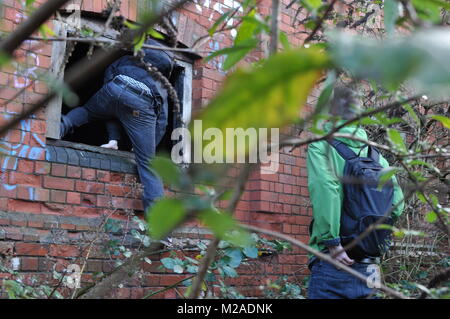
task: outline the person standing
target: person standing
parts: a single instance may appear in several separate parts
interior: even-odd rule
[[[350,163],[354,166],[362,159],[372,166],[374,172],[379,172],[390,165],[376,149],[368,147],[365,143],[347,138],[337,138],[329,141],[323,140],[308,145],[307,158],[308,185],[313,212],[313,220],[310,226],[310,238],[309,245],[317,250],[330,254],[336,261],[352,268],[367,277],[373,274],[373,268],[369,265],[376,265],[379,260],[373,237],[379,233],[369,236],[352,250],[343,252],[343,246],[357,237],[361,231],[361,227],[366,223],[376,221],[372,218],[377,216],[361,217],[366,210],[364,206],[368,206],[379,214],[389,215],[387,221],[395,222],[403,211],[403,194],[394,175],[389,183],[381,191],[377,190],[378,185],[364,185],[367,180],[347,181],[344,171],[348,173]],[[323,299],[366,298],[374,294],[374,289],[362,281],[326,262],[310,255],[309,266],[311,274],[308,291],[308,297],[312,299]],[[330,114],[341,118],[337,125],[342,124],[344,120],[352,119],[358,114],[359,104],[354,91],[344,86],[337,86],[330,101]],[[362,128],[355,125],[348,125],[338,131],[353,136],[361,140],[368,140],[366,131]],[[330,121],[324,124],[324,130],[328,132],[334,127]],[[360,191],[366,195],[357,198]],[[370,196],[379,197],[372,200]],[[372,245],[372,251],[368,248]]]

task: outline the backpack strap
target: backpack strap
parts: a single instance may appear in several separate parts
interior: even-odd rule
[[[379,150],[377,148],[370,146],[368,148],[368,157],[370,157],[374,162],[378,163],[379,161]]]
[[[345,160],[349,160],[356,157],[358,156],[348,147],[343,143],[335,139],[327,139],[327,142],[335,148],[336,150]]]

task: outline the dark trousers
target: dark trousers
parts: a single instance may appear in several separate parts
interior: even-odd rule
[[[308,299],[352,299],[371,298],[375,291],[374,288],[370,288],[368,284],[342,270],[338,270],[334,265],[321,260],[316,260],[312,266],[310,280],[308,290]],[[368,277],[374,274],[368,270],[371,264],[359,263],[356,262],[350,267],[367,277]]]
[[[162,197],[164,193],[162,181],[149,170],[149,162],[155,154],[156,146],[156,136],[161,136],[164,132],[166,123],[162,126],[157,124],[158,115],[161,109],[161,99],[157,92],[150,94],[146,91],[135,87],[121,78],[116,77],[108,82],[93,96],[89,100],[85,105],[72,110],[65,116],[61,126],[61,136],[74,128],[95,120],[109,120],[114,119],[119,120],[130,139],[134,150],[139,177],[144,189],[143,199],[144,209],[151,207],[155,199]]]

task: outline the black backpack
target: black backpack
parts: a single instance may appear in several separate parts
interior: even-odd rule
[[[384,184],[382,188],[378,188],[383,167],[379,163],[379,152],[375,147],[367,146],[368,150],[367,157],[361,157],[353,152],[351,149],[342,142],[333,139],[328,141],[336,150],[345,161],[344,172],[342,177],[344,197],[342,206],[340,230],[340,235],[342,246],[346,245],[379,219],[389,214],[382,223],[392,225],[393,221],[389,213],[392,208],[394,190],[392,180]],[[349,257],[358,259],[368,257],[378,257],[388,250],[391,240],[391,230],[387,229],[375,229],[368,236],[363,239],[352,249],[348,253]]]

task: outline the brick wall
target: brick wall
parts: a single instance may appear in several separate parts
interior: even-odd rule
[[[97,272],[110,272],[119,256],[112,255],[107,248],[111,240],[117,240],[134,250],[138,245],[132,235],[132,230],[138,228],[132,217],[136,214],[142,217],[141,191],[133,165],[126,157],[101,155],[87,151],[81,153],[59,146],[49,145],[45,139],[46,125],[45,109],[30,117],[24,120],[1,140],[0,231],[0,259],[3,264],[21,272],[30,283],[36,278],[51,285],[57,284],[58,280],[53,278],[53,270],[60,271],[70,264],[85,265],[82,283],[90,282]],[[244,222],[288,234],[303,241],[308,241],[308,227],[312,213],[308,198],[305,161],[305,148],[292,151],[288,148],[281,151],[279,173],[268,175],[252,174],[236,212],[236,217]],[[48,69],[51,62],[51,44],[43,44],[37,41],[26,41],[17,52],[18,60],[24,63],[19,67],[13,66],[2,67],[0,74],[0,125],[22,111],[25,106],[46,93],[45,84],[29,80],[36,72]],[[295,249],[292,251],[259,259],[250,265],[239,267],[240,278],[228,281],[247,295],[260,295],[259,285],[285,274],[298,281],[307,273],[305,252]],[[179,31],[179,41],[190,47],[214,22],[234,2],[230,1],[200,1],[188,5],[173,16]],[[152,256],[153,264],[145,263],[131,281],[111,292],[110,298],[136,298],[180,280],[183,276],[161,270],[159,260],[168,253]],[[219,57],[206,63],[199,60],[195,63],[192,98],[194,111],[202,108],[214,96],[226,75],[220,68],[224,59]],[[0,31],[12,31],[25,17],[21,1],[5,0]],[[233,43],[230,34],[218,34],[199,49],[220,49]],[[135,0],[122,0],[121,14],[132,20],[136,19],[138,4]],[[287,32],[293,32],[292,22],[297,10],[293,7],[281,13],[281,29]],[[196,239],[207,237],[195,223],[189,223],[181,235]],[[82,10],[99,12],[105,7],[106,1],[83,0]],[[248,57],[243,63],[255,61],[266,54],[268,39],[261,38],[261,48]],[[120,230],[115,233],[103,231],[107,217],[118,221]],[[270,14],[271,1],[264,0],[259,3],[258,11],[264,15]],[[154,297],[177,298],[176,291],[170,290]],[[297,46],[304,35],[300,34],[290,39]],[[296,128],[288,128],[284,134],[297,136]],[[9,278],[10,274],[0,272],[0,278]],[[71,291],[62,289],[62,293],[68,295]]]

